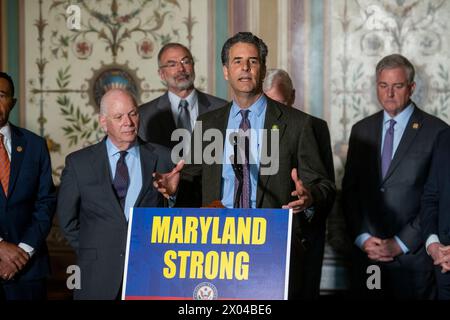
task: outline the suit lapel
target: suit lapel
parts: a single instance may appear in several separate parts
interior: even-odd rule
[[[8,194],[11,194],[14,188],[23,161],[27,146],[27,141],[22,133],[14,126],[10,124],[11,132],[11,155],[10,174],[10,178],[8,190]]]
[[[98,174],[98,181],[103,185],[102,189],[106,192],[106,198],[111,199],[111,205],[115,212],[120,213],[119,217],[120,216],[126,224],[126,219],[121,206],[113,188],[111,167],[110,168],[107,150],[106,145],[106,137],[102,142],[98,144],[96,149],[93,149],[91,161],[93,170]]]
[[[274,101],[267,97],[266,116],[265,114],[264,128],[267,133],[267,140],[263,142],[267,144],[268,155],[272,152],[271,148],[272,130],[278,130],[279,134],[279,141],[281,142],[286,129],[286,123],[281,120],[283,112],[277,105]],[[262,204],[263,195],[270,177],[270,175],[259,175],[258,179],[257,192],[256,206],[261,208]]]
[[[166,124],[164,125],[166,132],[173,132],[176,128],[176,124],[173,117],[170,101],[168,96],[168,92],[166,92],[159,100],[157,106],[157,107],[160,111],[161,117],[161,124]]]
[[[370,137],[374,137],[373,138],[372,144],[375,146],[373,155],[369,155],[369,159],[376,159],[375,168],[377,174],[378,172],[378,181],[382,181],[381,164],[381,152],[383,121],[383,111],[377,113],[371,124],[371,128],[368,128],[368,132],[370,133]]]
[[[216,200],[217,199],[221,199],[222,194],[221,193],[222,171],[223,167],[221,162],[217,164],[210,167],[211,172],[211,187],[208,192],[214,192],[212,199]],[[226,108],[223,108],[221,112],[215,112],[215,117],[210,127],[213,128],[219,129],[223,137],[228,138],[226,135],[226,131],[228,123],[228,119],[230,114],[232,104],[231,102],[226,105]],[[224,149],[225,146],[225,140],[223,146]],[[204,144],[202,149],[203,151],[205,146]],[[215,176],[215,180],[212,179]],[[225,150],[223,149],[223,153]]]
[[[134,206],[138,206],[142,200],[144,196],[148,191],[153,189],[152,182],[152,174],[155,170],[157,159],[156,155],[153,152],[150,145],[144,145],[139,141],[140,158],[142,174],[142,187]]]
[[[405,156],[415,138],[420,130],[422,126],[423,119],[423,115],[421,111],[414,105],[414,111],[409,120],[402,137],[393,158],[384,180],[388,179],[392,174]]]
[[[206,95],[201,92],[197,90],[196,89],[197,94],[198,106],[198,114],[200,115],[209,111],[210,103],[208,99],[207,100]]]

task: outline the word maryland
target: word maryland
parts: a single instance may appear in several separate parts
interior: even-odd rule
[[[176,244],[197,245],[196,248],[213,248],[228,245],[262,246],[266,241],[267,219],[260,217],[209,217],[203,216],[197,217],[189,216],[185,217],[177,216],[154,216],[152,225],[151,244]],[[164,254],[164,261],[163,276],[168,279],[176,277],[180,278],[201,279],[206,278],[210,280],[217,279],[225,279],[248,280],[249,274],[250,255],[247,251],[197,250],[167,250]]]

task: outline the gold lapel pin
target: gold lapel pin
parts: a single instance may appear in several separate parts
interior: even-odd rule
[[[23,150],[22,146],[18,146],[16,149],[16,151],[20,153],[20,152],[24,151]]]
[[[419,129],[419,123],[415,122],[414,122],[412,126],[414,130],[415,129]]]
[[[274,124],[274,126],[273,124],[271,129],[274,130],[279,130],[279,129],[278,125]]]

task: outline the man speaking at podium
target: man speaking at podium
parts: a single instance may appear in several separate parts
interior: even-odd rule
[[[289,299],[299,298],[303,247],[301,243],[302,225],[331,208],[335,194],[335,185],[327,176],[326,170],[320,158],[317,143],[313,134],[310,119],[298,111],[272,100],[263,94],[262,85],[266,70],[267,46],[261,39],[249,32],[240,32],[227,40],[222,49],[222,60],[224,76],[229,83],[233,93],[233,101],[223,107],[200,116],[194,130],[188,165],[181,160],[171,172],[163,174],[154,174],[156,187],[167,198],[177,195],[177,207],[199,206],[201,203],[186,202],[183,192],[186,188],[199,187],[196,181],[201,180],[202,195],[201,204],[205,206],[219,199],[226,208],[292,208],[294,212],[289,286]],[[231,160],[237,158],[238,148],[225,146],[219,163],[207,163],[203,157],[208,143],[195,140],[197,130],[207,131],[210,129],[219,130],[226,141],[230,140],[227,134],[237,131],[244,134],[243,153],[238,162]],[[270,145],[275,157],[271,164],[278,170],[267,170],[261,158],[265,144]],[[272,136],[279,137],[275,149],[267,140]],[[201,142],[202,148],[194,145]],[[198,162],[199,155],[203,160]],[[251,134],[245,134],[252,130]]]

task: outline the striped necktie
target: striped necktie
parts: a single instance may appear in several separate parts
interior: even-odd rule
[[[2,187],[6,197],[8,194],[8,190],[10,174],[10,162],[6,148],[4,142],[4,137],[1,133],[0,136],[0,180]]]
[[[244,143],[240,146],[245,148],[243,150],[239,150],[244,153],[243,158],[242,170],[243,176],[242,191],[240,199],[240,208],[251,208],[250,200],[251,190],[250,178],[249,155],[250,142],[249,137],[249,132],[247,132],[251,127],[250,122],[248,117],[250,110],[242,110],[240,111],[242,118],[239,127],[243,132],[248,134],[241,138],[245,138]],[[237,178],[235,178],[235,192],[237,191],[239,183]]]

